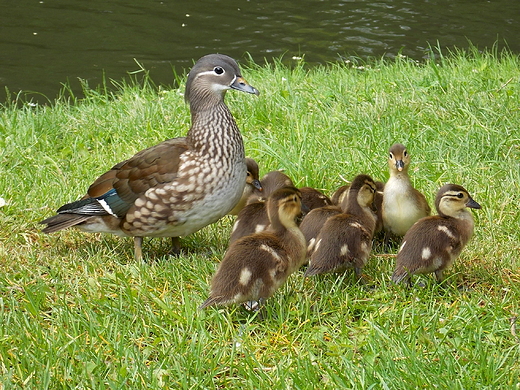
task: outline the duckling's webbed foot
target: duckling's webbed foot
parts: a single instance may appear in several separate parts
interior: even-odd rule
[[[260,299],[256,301],[254,300],[248,301],[243,303],[243,306],[246,310],[251,311],[259,311],[261,308],[265,303],[265,299],[263,298],[258,298]]]

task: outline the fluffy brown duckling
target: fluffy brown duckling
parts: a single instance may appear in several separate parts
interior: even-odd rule
[[[317,236],[328,218],[340,214],[346,210],[348,206],[347,195],[351,185],[344,185],[333,193],[334,202],[341,202],[331,205],[312,209],[309,213],[305,215],[300,226],[300,228],[306,239],[308,246],[308,257],[310,257],[313,251]],[[374,203],[374,209],[376,216],[376,225],[374,234],[379,233],[382,229],[382,204],[384,183],[378,181],[375,182],[376,188]]]
[[[371,249],[373,236],[376,223],[376,217],[373,210],[373,206],[376,189],[374,181],[368,175],[358,175],[353,181],[349,189],[345,212],[329,218],[321,229],[316,241],[305,276],[312,276],[332,272],[341,272],[353,267],[357,277],[361,279],[363,267],[368,259]]]
[[[328,218],[343,213],[347,204],[346,199],[350,185],[344,185],[334,192],[331,199],[331,205],[324,205],[324,206],[312,209],[304,217],[300,225],[300,228],[306,239],[308,246],[308,254],[309,258],[312,253],[318,234]]]
[[[249,235],[241,238],[230,245],[212,280],[211,285],[210,297],[200,306],[201,309],[214,305],[227,305],[244,303],[250,301],[263,301],[270,297],[287,279],[291,273],[299,269],[305,258],[306,247],[304,238],[297,224],[297,220],[301,215],[301,195],[298,189],[290,186],[277,190],[270,195],[267,201],[267,208],[271,227],[269,231]]]
[[[411,159],[409,153],[404,145],[397,143],[390,148],[388,162],[390,177],[384,187],[382,207],[382,215],[384,228],[389,237],[396,236],[403,236],[410,227],[419,219],[430,215],[431,210],[424,195],[412,186],[408,172]]]
[[[283,172],[279,170],[275,170],[267,173],[260,179],[262,190],[254,190],[247,202],[248,204],[257,201],[265,201],[269,196],[272,193],[276,190],[285,187],[294,186],[292,179],[287,175]]]
[[[227,215],[237,215],[245,206],[248,200],[255,190],[262,192],[263,188],[260,182],[259,177],[259,167],[256,161],[250,158],[246,158],[246,165],[247,169],[246,184],[243,191],[242,195],[239,201],[235,206]]]
[[[293,186],[293,182],[287,175],[280,171],[271,171],[262,177],[260,181],[262,188],[262,192],[255,189],[249,198],[246,205],[238,214],[232,230],[229,243],[231,244],[239,238],[266,230],[269,226],[269,219],[265,202],[268,196],[276,190],[284,187]]]
[[[331,199],[320,191],[314,188],[310,187],[301,187],[299,189],[302,195],[302,203],[310,210],[308,211],[318,208],[332,205]]]
[[[434,273],[438,282],[443,281],[443,271],[451,266],[473,234],[474,224],[472,213],[466,208],[480,209],[481,207],[462,186],[454,184],[445,184],[437,193],[435,204],[438,215],[422,218],[409,229],[404,237],[396,259],[396,266],[391,280],[396,283],[409,282],[411,275]]]
[[[318,235],[327,220],[331,217],[342,213],[342,208],[332,205],[317,208],[312,210],[304,216],[300,225],[300,229],[306,239],[308,252],[306,256],[310,257],[314,249]]]

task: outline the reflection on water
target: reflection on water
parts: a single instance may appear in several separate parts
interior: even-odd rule
[[[282,56],[289,62],[293,56],[303,56],[311,64],[337,61],[350,56],[367,57],[393,56],[399,53],[418,59],[424,56],[430,45],[468,47],[468,40],[481,48],[490,47],[497,41],[502,48],[507,43],[512,51],[520,53],[520,1],[512,0],[375,0],[296,0],[290,1],[216,0],[110,1],[90,0],[86,2],[66,0],[19,0],[3,2],[0,7],[0,86],[9,88],[12,93],[22,90],[38,91],[54,99],[61,83],[69,81],[74,89],[80,88],[76,78],[86,79],[91,86],[99,84],[104,71],[107,77],[118,80],[137,68],[134,58],[149,69],[155,82],[172,85],[172,66],[180,72],[190,67],[197,58],[211,52],[221,52],[240,59],[248,52],[258,64]],[[5,101],[5,93],[0,99]]]

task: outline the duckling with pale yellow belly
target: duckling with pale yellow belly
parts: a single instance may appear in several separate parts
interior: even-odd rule
[[[297,188],[291,187],[286,187],[275,191],[267,199],[267,207],[270,224],[270,230],[252,234],[241,238],[230,245],[211,282],[210,296],[200,307],[201,309],[214,305],[227,305],[244,303],[250,301],[263,301],[272,296],[277,289],[286,281],[290,274],[298,270],[305,260],[306,247],[305,240],[297,224],[297,220],[301,215],[301,195]]]
[[[419,219],[430,215],[431,210],[423,194],[417,190],[412,186],[408,172],[411,159],[409,154],[405,146],[399,143],[394,145],[390,148],[388,162],[390,177],[384,187],[383,193],[382,210],[383,227],[388,236],[403,236],[412,225]]]
[[[409,282],[412,275],[434,273],[438,282],[442,282],[444,270],[449,267],[459,255],[473,234],[474,224],[472,213],[466,208],[480,209],[481,207],[462,186],[454,184],[445,184],[437,193],[435,204],[438,215],[422,218],[409,229],[405,235],[396,258],[396,266],[391,280],[396,283],[402,283]]]

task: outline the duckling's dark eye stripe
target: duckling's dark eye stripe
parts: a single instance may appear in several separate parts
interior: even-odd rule
[[[443,196],[447,197],[451,197],[461,199],[465,196],[464,195],[462,192],[448,192],[443,195]]]

